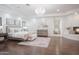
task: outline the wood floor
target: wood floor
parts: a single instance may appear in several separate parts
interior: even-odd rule
[[[49,45],[48,48],[37,47],[33,46],[21,46],[17,44],[18,42],[19,41],[14,41],[8,40],[6,44],[4,43],[0,43],[0,55],[74,55],[79,54],[79,41],[70,40],[65,38],[58,37],[54,36],[55,37],[51,37],[51,40]]]

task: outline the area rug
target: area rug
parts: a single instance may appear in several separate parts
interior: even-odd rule
[[[51,38],[45,37],[38,37],[33,41],[31,41],[19,42],[18,45],[25,45],[32,46],[43,47],[47,48],[49,45]]]

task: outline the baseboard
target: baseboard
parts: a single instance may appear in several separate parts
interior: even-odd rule
[[[62,37],[72,40],[74,40],[79,41],[79,35],[63,35]]]

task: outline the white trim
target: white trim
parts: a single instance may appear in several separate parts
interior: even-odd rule
[[[36,15],[32,16],[30,16],[26,18],[33,17],[44,17],[57,16],[63,16],[71,14],[75,12],[79,12],[79,7],[78,9],[74,9],[70,11],[59,13],[55,13],[49,14],[45,15],[47,14],[40,16],[34,16]],[[16,14],[17,13],[19,16],[23,16],[21,15],[20,14],[17,10],[16,12],[14,8],[13,10],[12,6],[11,8],[10,5],[6,4],[7,5],[1,5],[0,8],[1,6],[0,11],[4,11],[3,10],[6,9],[5,11],[8,12],[7,8],[8,9],[11,9],[13,12],[14,10]],[[26,17],[23,13],[24,17],[25,19]],[[4,6],[4,7],[3,8],[3,6]]]
[[[63,34],[63,36],[62,37],[73,40],[79,41],[79,35],[73,34]]]
[[[32,17],[30,18],[34,17],[38,17],[36,18],[43,17],[48,17],[59,16],[64,16],[68,15],[73,14],[76,12],[79,12],[79,9],[74,9],[74,10],[61,13],[59,13],[47,14],[40,16],[34,16],[36,15],[32,16],[30,16],[27,18]]]

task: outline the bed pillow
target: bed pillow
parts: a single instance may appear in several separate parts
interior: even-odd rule
[[[14,33],[14,28],[9,28],[9,33]]]

